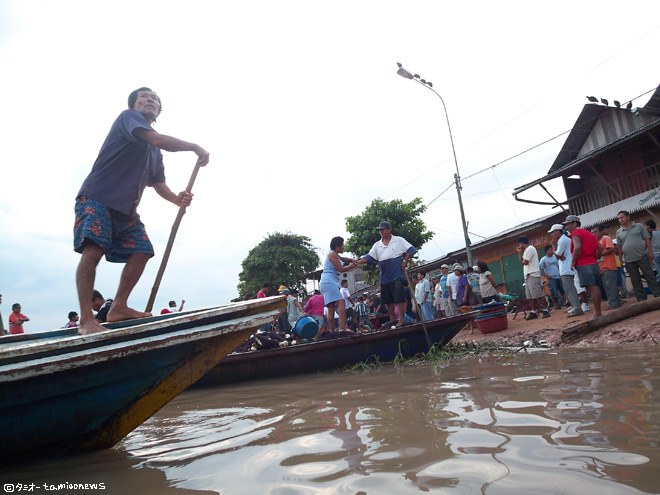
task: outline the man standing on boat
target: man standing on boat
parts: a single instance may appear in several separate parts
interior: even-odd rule
[[[127,303],[128,297],[139,279],[149,258],[155,254],[136,209],[145,188],[151,185],[160,196],[178,206],[189,206],[193,195],[184,191],[176,195],[166,184],[161,149],[172,152],[191,151],[198,155],[198,165],[205,166],[209,160],[209,153],[198,145],[158,133],[151,127],[162,110],[161,100],[151,89],[144,87],[132,92],[128,99],[128,109],[123,111],[115,121],[88,176],[77,195],[75,208],[74,249],[82,255],[76,274],[76,278],[80,307],[80,334],[94,333],[105,330],[94,318],[91,304],[96,268],[103,254],[109,262],[125,263],[113,304],[108,312],[107,321],[111,322],[150,316],[150,314],[130,308]]]
[[[381,221],[377,229],[381,235],[381,239],[375,243],[369,253],[358,261],[358,266],[367,263],[378,263],[380,272],[381,292],[381,304],[385,304],[391,321],[396,320],[394,308],[396,303],[401,317],[397,324],[398,328],[405,323],[403,316],[406,310],[406,302],[403,284],[405,277],[404,271],[406,263],[418,250],[402,237],[392,235],[392,228],[390,223],[386,221]]]

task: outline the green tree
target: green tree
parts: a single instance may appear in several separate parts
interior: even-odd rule
[[[317,250],[312,246],[309,237],[286,233],[276,233],[269,235],[249,252],[247,257],[242,261],[242,271],[239,275],[239,281],[238,288],[240,299],[244,299],[248,295],[254,298],[264,283],[269,282],[271,286],[271,296],[280,285],[298,288],[302,295],[306,293],[302,279],[304,275],[316,269],[319,265],[319,258]]]
[[[389,221],[392,226],[392,234],[404,238],[419,250],[423,245],[433,237],[434,233],[427,230],[426,226],[419,216],[426,210],[421,198],[416,198],[407,204],[400,200],[385,201],[381,198],[377,198],[359,215],[346,218],[346,230],[351,234],[345,244],[346,251],[359,256],[367,254],[375,242],[380,239],[380,234],[376,229],[380,222],[384,220]],[[368,280],[374,283],[377,279],[377,274],[373,265],[365,265]]]

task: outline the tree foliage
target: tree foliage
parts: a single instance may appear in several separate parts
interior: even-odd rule
[[[380,240],[380,234],[376,229],[381,221],[386,220],[392,225],[392,234],[404,238],[419,250],[423,245],[433,237],[434,233],[427,230],[425,223],[419,217],[427,209],[422,203],[421,198],[416,198],[407,204],[400,200],[385,201],[380,198],[375,198],[362,214],[346,218],[346,230],[351,234],[345,244],[345,250],[358,256],[366,255],[376,241]],[[366,269],[369,280],[375,280],[373,272],[369,274],[369,268]]]
[[[281,284],[291,288],[296,287],[302,294],[306,294],[304,284],[301,280],[305,274],[315,270],[319,265],[319,258],[317,250],[312,246],[309,237],[286,233],[277,232],[269,235],[249,252],[247,257],[242,261],[242,271],[239,275],[238,291],[241,300],[249,296],[254,299],[264,283],[271,283],[271,296]]]

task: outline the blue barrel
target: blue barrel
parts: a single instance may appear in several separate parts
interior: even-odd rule
[[[307,340],[312,339],[315,337],[318,331],[319,327],[316,321],[312,317],[308,316],[303,316],[297,321],[295,326],[293,332],[300,337]]]

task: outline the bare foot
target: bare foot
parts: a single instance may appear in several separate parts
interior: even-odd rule
[[[111,307],[107,315],[107,322],[116,322],[128,320],[149,317],[153,315],[148,312],[143,312],[130,308],[126,306],[117,306],[116,300]]]
[[[78,329],[78,335],[87,335],[96,333],[108,330],[104,327],[94,319],[89,322],[82,323]]]

